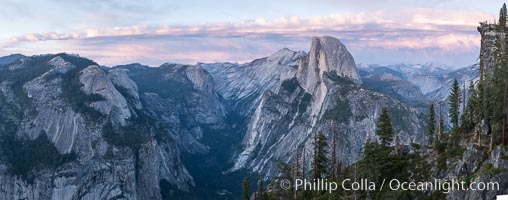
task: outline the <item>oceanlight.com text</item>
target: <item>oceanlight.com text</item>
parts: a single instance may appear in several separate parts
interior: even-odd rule
[[[349,179],[345,179],[339,182],[331,181],[327,179],[314,179],[310,180],[306,179],[296,179],[292,182],[285,179],[280,182],[280,187],[285,190],[293,188],[297,191],[327,191],[330,193],[340,190],[349,191],[381,191],[386,189],[396,191],[396,190],[409,191],[441,191],[444,193],[448,193],[452,191],[467,191],[469,190],[474,191],[481,190],[479,191],[488,190],[495,191],[499,190],[499,182],[479,182],[473,181],[469,182],[458,180],[447,180],[435,179],[431,181],[418,182],[414,181],[403,181],[396,179],[385,179],[380,183],[378,183],[364,179],[355,180]]]

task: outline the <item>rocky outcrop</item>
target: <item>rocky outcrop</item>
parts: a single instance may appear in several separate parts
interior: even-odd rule
[[[205,94],[209,95],[213,95],[214,93],[214,87],[212,79],[208,72],[206,71],[202,68],[198,66],[194,65],[185,68],[185,74],[187,78],[191,81],[195,89]]]
[[[473,145],[469,145],[460,160],[451,163],[447,166],[457,166],[457,170],[453,171],[450,173],[445,174],[445,178],[449,180],[453,178],[460,180],[467,178],[471,178],[470,182],[488,184],[497,183],[497,186],[489,186],[492,188],[481,190],[458,190],[450,192],[447,196],[447,199],[454,200],[465,199],[463,200],[484,199],[496,199],[496,195],[506,194],[508,191],[508,179],[505,178],[508,176],[508,160],[506,160],[508,155],[503,146],[497,146],[491,151],[489,156],[483,156],[481,151],[477,150]],[[456,171],[460,169],[461,171]]]
[[[108,75],[115,87],[119,89],[119,91],[124,92],[125,92],[124,96],[126,96],[127,101],[131,100],[131,103],[134,104],[135,108],[139,110],[140,109],[142,109],[142,105],[140,99],[138,91],[138,87],[136,83],[130,78],[128,74],[128,70],[118,69],[113,69],[109,71],[108,70]]]
[[[493,71],[495,64],[495,58],[497,46],[499,46],[504,49],[505,33],[498,31],[498,25],[485,22],[482,22],[477,29],[481,36],[480,57],[480,74],[484,77],[488,76],[493,73]]]
[[[467,175],[471,174],[476,171],[482,166],[479,165],[483,162],[484,156],[482,151],[476,149],[473,144],[469,144],[463,154],[461,160],[459,160],[457,165],[453,173],[454,175],[459,176]]]
[[[502,146],[498,146],[494,148],[490,155],[489,160],[493,165],[494,168],[507,169],[508,169],[508,153],[505,148],[502,147]]]
[[[96,101],[91,103],[90,106],[96,110],[103,114],[112,116],[111,120],[118,123],[122,125],[126,125],[126,120],[132,115],[127,105],[127,101],[118,90],[114,87],[113,83],[106,72],[98,66],[92,65],[94,66],[89,66],[82,70],[81,71],[79,79],[82,85],[81,89],[85,94],[90,95],[94,94],[99,95],[104,98],[104,100]]]
[[[314,91],[319,83],[322,82],[322,78],[325,73],[333,73],[337,75],[351,80],[356,83],[362,83],[356,67],[356,65],[352,56],[346,48],[338,39],[327,36],[323,37],[316,37],[312,38],[312,42],[308,57],[301,62],[298,68],[297,76],[299,81],[307,91]]]
[[[43,131],[61,153],[69,153],[74,149],[76,144],[77,136],[83,133],[85,121],[81,115],[70,108],[65,100],[60,97],[64,95],[61,88],[62,79],[58,78],[54,79],[47,78],[55,75],[62,75],[77,67],[59,57],[55,57],[47,63],[53,68],[40,76],[32,80],[24,85],[28,97],[32,99],[38,110],[37,115],[32,119],[30,123],[25,123],[24,127],[17,132],[22,136],[27,135],[32,139],[38,138]]]

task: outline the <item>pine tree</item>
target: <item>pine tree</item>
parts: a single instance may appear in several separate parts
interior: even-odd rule
[[[441,142],[439,141],[441,136],[444,131],[444,119],[442,113],[442,103],[441,99],[438,103],[439,107],[438,106],[439,114],[438,123],[438,127],[437,127],[438,129],[436,137],[438,142]]]
[[[506,33],[505,36],[504,55],[503,57],[504,65],[500,67],[504,68],[502,69],[505,71],[500,73],[504,73],[504,78],[503,76],[502,82],[504,82],[503,100],[502,117],[501,123],[502,137],[502,144],[506,146],[506,131],[508,108],[508,56],[507,49],[508,45],[508,41],[506,38]],[[502,6],[504,18],[504,20],[506,24],[507,11],[506,4],[503,4],[503,8]],[[505,32],[506,28],[505,26],[503,32]]]
[[[504,61],[504,66],[502,66],[504,70],[504,75],[503,79],[504,83],[503,101],[502,116],[501,126],[502,132],[502,144],[506,146],[506,135],[508,108],[508,52],[507,54],[508,41],[506,38],[506,33],[505,35],[505,43],[504,48],[505,46]],[[506,8],[506,4],[503,4],[505,19],[506,21],[506,12],[507,12]]]
[[[336,128],[334,124],[332,126],[332,145],[331,162],[331,169],[330,167],[331,178],[333,179],[337,178],[337,176],[338,170],[337,172],[338,166],[336,154],[337,142],[337,137]]]
[[[317,137],[317,133],[314,133],[313,149],[314,151],[312,163],[313,164],[312,169],[312,177],[314,178],[318,177],[318,169],[317,164],[318,146]]]
[[[294,160],[293,158],[294,164],[294,169],[293,176],[296,178],[300,178],[300,162],[298,152],[298,148],[296,151],[296,154],[294,154]]]
[[[502,110],[504,102],[504,100],[505,82],[507,78],[506,75],[507,66],[505,65],[507,64],[505,60],[501,58],[498,64],[494,69],[494,73],[492,77],[492,98],[493,96],[492,102],[494,103],[494,107],[492,115],[492,119],[496,121],[500,121],[502,117]]]
[[[268,199],[268,195],[269,194],[265,193],[264,182],[264,175],[262,171],[259,175],[258,182],[258,186],[257,191],[255,197],[256,200],[266,200]]]
[[[483,76],[480,76],[480,80],[477,85],[477,97],[476,102],[478,106],[477,110],[478,108],[477,114],[475,117],[475,122],[480,125],[482,121],[486,115],[486,103],[485,105],[486,100],[485,95],[486,97],[485,88],[485,80]],[[482,143],[481,141],[482,137],[481,130],[477,130],[476,133],[478,137],[478,144],[481,148]]]
[[[477,92],[475,88],[475,86],[472,80],[470,82],[466,107],[463,116],[462,114],[461,127],[465,130],[470,132],[479,121],[477,118],[477,105],[478,107],[477,98]]]
[[[507,10],[505,2],[500,10],[499,20],[498,25],[498,29],[499,31],[503,31],[504,32],[506,26]]]
[[[366,178],[373,181],[377,181],[377,178],[380,174],[380,170],[378,165],[378,162],[376,158],[379,151],[379,145],[375,142],[374,142],[369,138],[368,138],[364,145],[364,148],[362,154],[362,158],[360,162],[359,160],[360,175],[361,177]]]
[[[489,149],[492,149],[494,145],[498,144],[498,137],[503,131],[505,125],[505,121],[503,114],[503,109],[505,106],[505,98],[506,84],[507,78],[506,76],[508,71],[507,66],[507,54],[505,49],[502,48],[507,44],[503,45],[501,44],[502,38],[497,38],[496,43],[496,47],[493,52],[494,56],[495,65],[493,67],[493,73],[488,77],[485,86],[485,94],[484,111],[483,119],[491,129],[490,142]],[[501,12],[500,21],[501,22],[502,18],[506,21],[506,8],[504,5]],[[500,31],[504,32],[504,29]]]
[[[435,136],[433,147],[436,152],[441,153],[440,151],[440,147],[443,142],[440,140],[443,138],[444,126],[444,119],[442,115],[441,105],[442,103],[440,100],[439,105],[439,115],[437,127],[438,129],[437,133]]]
[[[441,130],[440,133],[441,135],[445,130],[444,123],[445,125],[444,121],[444,117],[441,116],[439,120],[439,129]]]
[[[508,69],[505,69],[506,76],[505,76],[504,80],[505,84],[504,93],[503,105],[502,114],[502,120],[501,124],[502,128],[502,144],[505,145],[506,145],[506,132],[508,109]]]
[[[302,168],[301,173],[302,171],[302,176],[300,177],[305,178],[306,178],[306,171],[305,167],[306,159],[306,154],[305,147],[304,145],[302,152],[303,150],[302,155]]]
[[[381,114],[378,119],[376,133],[380,139],[381,140],[381,144],[385,146],[389,145],[393,138],[393,132],[391,120],[388,113],[388,109],[385,107],[384,109],[383,107]]]
[[[461,100],[461,93],[459,84],[457,80],[455,79],[452,85],[451,92],[451,93],[448,99],[449,104],[450,108],[450,112],[451,122],[454,129],[458,128],[460,111],[459,112]]]
[[[433,102],[430,106],[429,110],[429,114],[428,129],[428,137],[431,144],[433,144],[435,139],[434,136],[436,129],[436,127],[435,112],[434,106]]]
[[[314,151],[315,156],[314,165],[315,169],[313,170],[314,172],[314,179],[324,178],[327,173],[328,163],[328,159],[327,155],[328,153],[328,149],[327,151],[328,145],[326,140],[326,136],[322,133],[321,132],[316,136],[315,145],[315,153]]]
[[[272,193],[276,192],[272,195],[276,197],[275,199],[290,199],[295,196],[293,195],[295,191],[293,186],[292,188],[291,186],[288,190],[281,190],[280,185],[280,180],[295,180],[296,177],[293,176],[292,170],[293,170],[289,164],[282,162],[278,164],[278,174],[277,179],[276,177],[277,182],[275,182],[275,188]]]
[[[460,113],[461,93],[459,84],[457,80],[455,79],[452,85],[451,92],[450,96],[448,98],[448,102],[450,107],[449,114],[451,119],[452,127],[451,133],[449,137],[449,144],[448,142],[449,147],[447,150],[450,152],[455,153],[456,147],[458,146],[459,142],[459,121]]]
[[[242,200],[249,200],[250,198],[250,186],[249,177],[245,177],[243,180],[242,187]]]
[[[338,159],[335,167],[336,177],[337,178],[343,177],[344,173],[343,172],[343,165],[341,161],[339,160]]]

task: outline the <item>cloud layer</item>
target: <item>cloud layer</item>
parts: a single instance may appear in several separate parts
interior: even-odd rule
[[[245,62],[260,57],[267,56],[281,48],[287,47],[294,50],[307,50],[312,36],[330,35],[343,41],[353,54],[358,62],[371,63],[418,62],[437,62],[456,65],[464,65],[474,62],[478,53],[480,38],[476,30],[479,21],[496,18],[495,16],[480,12],[425,9],[407,9],[396,12],[379,11],[371,12],[348,13],[324,16],[308,17],[287,17],[271,19],[262,18],[231,23],[213,23],[197,25],[160,25],[156,26],[140,25],[86,29],[62,33],[53,32],[33,33],[13,37],[2,43],[0,53],[15,52],[30,54],[60,52],[74,52],[92,58],[105,65],[112,65],[133,62],[141,62],[153,65],[158,65],[164,62],[181,62],[186,63],[228,61]]]

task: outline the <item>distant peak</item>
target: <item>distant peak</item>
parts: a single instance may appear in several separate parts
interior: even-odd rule
[[[167,62],[158,67],[161,68],[180,68],[186,66],[187,66],[189,65],[176,63]]]
[[[4,64],[8,64],[12,63],[21,58],[27,57],[21,54],[12,54],[7,56],[1,57],[0,58],[0,65]]]
[[[11,54],[7,56],[3,56],[6,57],[26,57],[26,56],[22,54],[17,53],[15,54]]]
[[[298,53],[287,48],[282,48],[284,49],[281,49],[269,56],[270,57],[278,57],[286,55],[290,55],[296,53]]]
[[[121,65],[117,65],[111,68],[115,69],[119,68],[124,69],[143,69],[148,68],[151,66],[141,64],[139,63],[133,63],[129,64]]]
[[[266,58],[269,61],[273,61],[281,63],[287,63],[292,62],[295,60],[296,60],[305,55],[305,53],[303,52],[299,52],[293,51],[287,48],[283,48]]]
[[[276,52],[295,52],[287,48],[283,48],[278,51]]]

